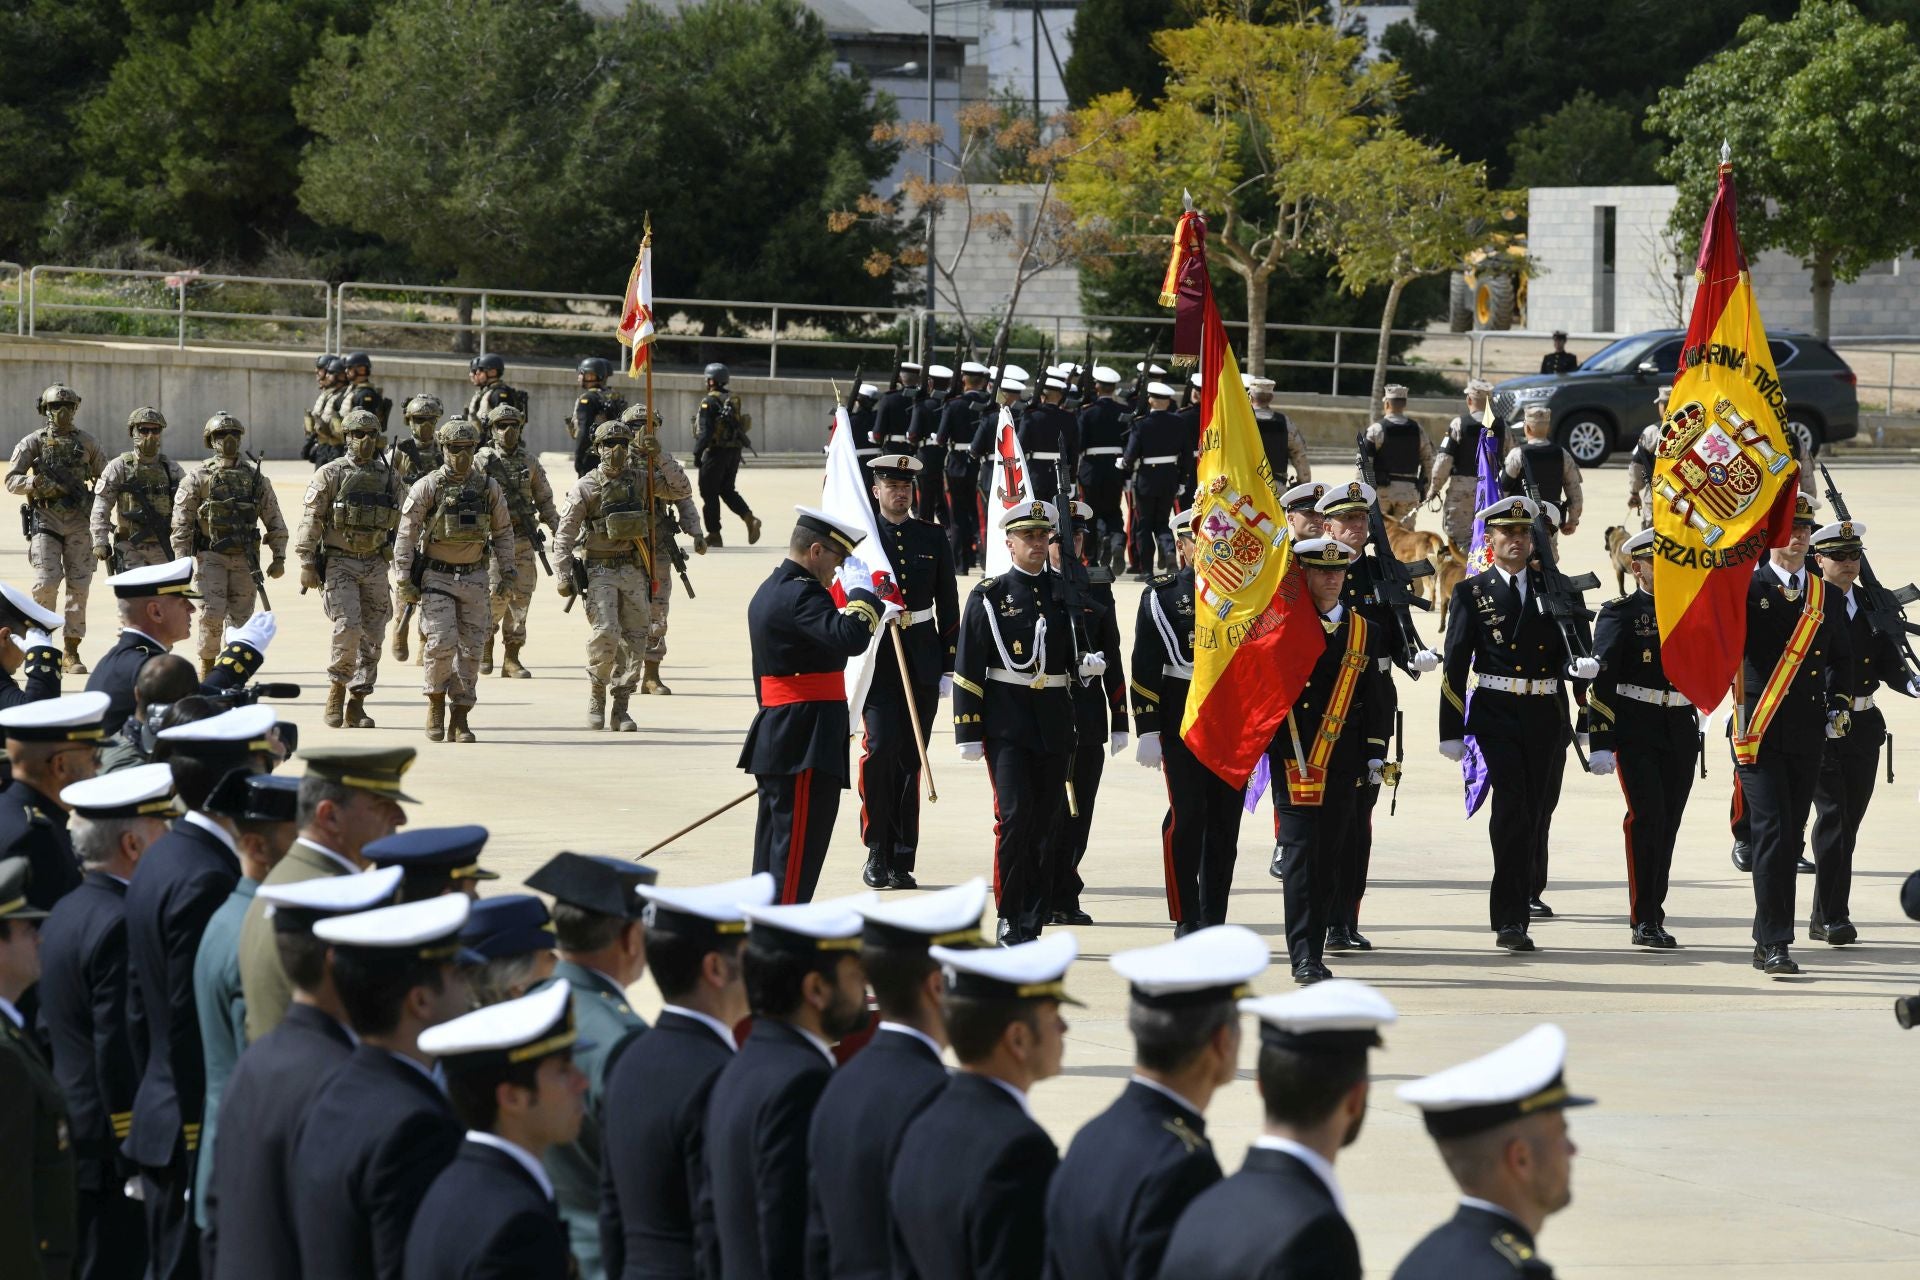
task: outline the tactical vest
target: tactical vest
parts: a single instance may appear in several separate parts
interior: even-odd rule
[[[750,419],[743,410],[739,396],[729,394],[722,397],[718,392],[707,395],[702,407],[711,407],[714,413],[712,433],[708,441],[708,447],[739,449],[747,447],[749,442]]]
[[[35,469],[42,478],[52,479],[66,486],[65,493],[32,499],[33,505],[56,512],[71,513],[84,510],[89,496],[85,440],[79,432],[56,433],[49,427],[40,431],[40,447]]]
[[[1290,460],[1288,443],[1289,421],[1284,413],[1270,409],[1254,411],[1254,417],[1275,482],[1282,481],[1288,475]]]
[[[482,450],[480,465],[501,487],[509,512],[516,538],[525,540],[534,532],[538,516],[531,476],[531,465],[524,447],[510,454],[494,448]]]
[[[407,481],[411,482],[440,468],[444,463],[444,453],[438,444],[430,441],[422,442],[417,439],[407,439],[396,443],[395,452],[406,461],[405,467],[395,467]]]
[[[491,536],[491,507],[487,492],[487,475],[476,466],[469,473],[464,483],[450,483],[442,489],[428,525],[428,535],[431,542],[467,545],[487,543]]]
[[[1382,487],[1400,480],[1415,482],[1420,470],[1420,450],[1421,428],[1409,419],[1395,420],[1381,419],[1383,439],[1377,451],[1376,472],[1378,485]]]
[[[648,537],[651,533],[643,477],[636,469],[630,467],[616,476],[610,476],[604,471],[599,472],[599,502],[597,515],[586,523],[585,552],[589,560],[613,560],[636,556],[636,541]]]
[[[345,469],[331,506],[330,519],[331,540],[349,554],[362,557],[385,551],[399,522],[399,511],[392,493],[391,472],[384,464],[367,465],[349,464]]]
[[[1523,481],[1528,478],[1531,468],[1531,477],[1538,486],[1540,500],[1561,507],[1564,490],[1564,464],[1563,451],[1559,445],[1549,441],[1520,445],[1522,467],[1521,474]]]
[[[120,458],[127,469],[116,503],[116,537],[121,542],[142,545],[163,544],[167,543],[175,489],[171,475],[161,455],[150,462],[142,460],[136,450],[130,450]]]
[[[242,460],[230,464],[213,459],[205,468],[210,477],[210,485],[199,511],[200,550],[223,552],[243,550],[256,546],[259,540],[259,513],[255,471]]]

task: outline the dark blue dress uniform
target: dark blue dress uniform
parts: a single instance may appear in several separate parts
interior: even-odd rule
[[[296,1000],[276,1028],[242,1052],[224,1090],[216,1139],[214,1173],[208,1190],[206,1256],[211,1259],[210,1280],[252,1280],[257,1277],[300,1275],[300,1256],[296,1235],[293,1178],[294,1143],[302,1120],[319,1089],[355,1050],[350,1033],[332,1016]]]
[[[68,812],[21,779],[13,779],[0,793],[0,857],[24,857],[32,869],[27,886],[28,902],[45,911],[82,884],[82,874],[68,832]]]
[[[442,1171],[422,1201],[405,1248],[404,1280],[568,1280],[570,1274],[567,1232],[555,1204],[529,1171],[504,1150],[470,1140],[462,1141],[452,1162]]]
[[[1120,656],[1122,644],[1111,583],[1089,583],[1091,606],[1085,612],[1082,633],[1086,650],[1103,653],[1108,663],[1100,677],[1084,682],[1075,677],[1069,687],[1076,723],[1076,743],[1070,768],[1077,812],[1065,814],[1054,862],[1056,877],[1049,893],[1049,920],[1058,924],[1091,924],[1079,901],[1085,883],[1077,870],[1088,847],[1095,808],[1112,735],[1127,732],[1126,672]]]
[[[1161,1262],[1178,1218],[1198,1195],[1221,1180],[1222,1173],[1206,1135],[1204,1117],[1157,1089],[1134,1079],[1113,1104],[1078,1130],[1050,1186],[1047,1199],[1048,1280],[1152,1280],[1161,1274]]]
[[[60,649],[50,646],[38,646],[27,650],[20,671],[25,680],[17,683],[13,674],[0,670],[0,709],[61,696],[62,655]]]
[[[1153,410],[1133,420],[1122,458],[1123,468],[1128,472],[1135,505],[1132,530],[1133,553],[1140,572],[1152,571],[1154,547],[1158,546],[1164,571],[1171,572],[1177,568],[1173,535],[1168,526],[1184,476],[1188,458],[1193,454],[1197,441],[1190,427],[1172,410]]]
[[[1201,407],[1197,401],[1198,391],[1190,386],[1187,392],[1190,401],[1174,412],[1181,425],[1183,445],[1180,466],[1180,485],[1175,508],[1191,504],[1197,483],[1198,446],[1201,426]]]
[[[1194,570],[1190,567],[1152,578],[1143,590],[1135,624],[1130,691],[1135,735],[1158,734],[1169,807],[1162,823],[1162,849],[1169,915],[1181,934],[1226,921],[1243,805],[1244,790],[1232,787],[1192,755],[1179,738],[1192,677],[1194,624]]]
[[[947,1083],[948,1073],[937,1050],[913,1034],[883,1026],[863,1049],[834,1073],[817,1102],[810,1127],[807,1158],[813,1177],[808,1230],[807,1278],[813,1280],[887,1280],[891,1264],[891,1219],[886,1210],[888,1182],[905,1127]]]
[[[128,1172],[118,1151],[131,1123],[135,1095],[140,1079],[131,1026],[124,882],[103,872],[90,872],[79,887],[59,901],[41,927],[40,1021],[51,1042],[54,1072],[67,1104],[79,1199],[79,1240],[74,1272],[81,1280],[139,1276],[145,1265],[144,1220],[140,1205],[123,1194]]]
[[[880,446],[880,453],[912,453],[910,433],[915,408],[927,397],[925,391],[919,386],[901,386],[883,393],[875,405],[869,440]]]
[[[1031,575],[1016,569],[979,583],[968,597],[961,625],[954,676],[953,715],[957,743],[983,743],[995,808],[994,883],[998,914],[1013,942],[1038,937],[1045,923],[1049,896],[1058,880],[1056,845],[1051,839],[1065,816],[1067,782],[1076,738],[1069,686],[1073,651],[1066,613],[1054,574]]]
[[[35,1035],[0,1010],[0,1273],[12,1280],[67,1280],[76,1258],[75,1156],[70,1143],[67,1109],[57,1079]],[[10,912],[15,928],[29,927],[27,922],[40,914],[36,909],[28,913]]]
[[[1358,1280],[1362,1273],[1357,1241],[1330,1189],[1301,1159],[1286,1151],[1255,1146],[1239,1171],[1199,1195],[1181,1218],[1168,1245],[1160,1275],[1187,1280]]]
[[[1513,1217],[1463,1202],[1451,1219],[1427,1234],[1394,1271],[1392,1280],[1550,1280],[1555,1272],[1536,1252],[1533,1235]]]
[[[867,882],[872,887],[912,888],[919,833],[921,770],[900,665],[889,639],[875,653],[870,686],[863,707],[863,747],[858,766],[862,841],[868,851]],[[938,527],[910,517],[895,525],[883,517],[876,519],[876,529],[904,595],[903,642],[924,745],[932,733],[942,677],[953,672],[959,613],[956,579],[947,538]]]
[[[938,434],[944,406],[950,394],[929,393],[914,405],[908,428],[909,452],[914,454],[922,464],[922,470],[916,477],[916,494],[914,514],[920,520],[943,527],[942,537],[946,536],[944,527],[951,524],[945,476],[948,447]]]
[[[1054,1143],[1007,1088],[992,1078],[971,1071],[956,1074],[908,1126],[902,1138],[889,1184],[889,1206],[894,1222],[894,1277],[898,1280],[1039,1280],[1046,1255],[1046,1195],[1059,1160]]]
[[[944,473],[949,516],[948,534],[954,562],[959,572],[970,572],[977,562],[982,536],[978,481],[979,465],[970,448],[990,397],[984,390],[976,389],[949,396],[942,406],[933,444],[944,450]]]
[[[1130,426],[1125,406],[1115,397],[1104,394],[1080,410],[1076,429],[1080,448],[1078,475],[1082,498],[1094,510],[1088,553],[1116,575],[1124,566],[1126,527],[1123,508],[1125,476],[1118,466],[1127,441]]]
[[[150,658],[170,651],[143,633],[132,629],[123,629],[117,642],[93,667],[86,685],[87,690],[107,693],[110,700],[102,730],[108,738],[117,733],[134,708],[134,687],[140,670]],[[229,640],[202,684],[202,693],[218,693],[241,687],[258,670],[265,658],[253,646]]]
[[[1078,468],[1078,446],[1076,417],[1065,406],[1035,399],[1022,420],[1018,434],[1022,450],[1032,474],[1033,496],[1052,502],[1059,492],[1060,467],[1063,462],[1070,478]]]
[[[785,1022],[759,1017],[737,1055],[722,1069],[711,1088],[705,1122],[705,1170],[717,1233],[719,1266],[714,1280],[782,1280],[804,1274],[809,1175],[807,1136],[814,1108],[834,1068],[829,1056],[803,1033]]]
[[[784,558],[753,596],[747,611],[758,709],[738,759],[738,767],[757,776],[759,799],[752,870],[773,873],[780,903],[810,902],[821,871],[842,791],[848,784],[847,745],[850,732],[844,685],[846,659],[864,652],[883,615],[878,598],[866,590],[855,590],[844,607],[836,607],[832,595],[803,566]]]
[[[400,1280],[407,1234],[430,1185],[458,1152],[466,1130],[455,1118],[444,1094],[425,1069],[378,1046],[361,1043],[314,1095],[296,1139],[292,1161],[292,1203],[300,1258],[299,1273],[307,1280]]]

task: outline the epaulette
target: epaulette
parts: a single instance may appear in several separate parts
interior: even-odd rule
[[[1187,1154],[1192,1154],[1208,1145],[1206,1139],[1189,1127],[1183,1117],[1176,1116],[1163,1122],[1162,1128],[1181,1142]]]
[[[979,591],[985,590],[993,586],[996,580],[995,576],[984,576],[976,586],[974,590]]]
[[[1494,1251],[1504,1258],[1518,1271],[1526,1271],[1536,1256],[1532,1248],[1510,1232],[1501,1232],[1491,1238],[1490,1243]]]
[[[1148,582],[1149,586],[1159,587],[1171,584],[1178,575],[1174,573],[1162,573],[1149,577]]]

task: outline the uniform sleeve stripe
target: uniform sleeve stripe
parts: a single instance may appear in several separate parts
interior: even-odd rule
[[[984,697],[984,691],[980,685],[957,673],[952,676],[954,686],[965,690],[977,697]]]
[[[1464,715],[1465,711],[1464,703],[1461,697],[1448,682],[1443,681],[1443,693],[1448,702]]]
[[[870,631],[878,628],[881,613],[865,600],[856,600],[848,603],[839,611],[844,615],[861,617],[865,618]]]
[[[1589,689],[1587,699],[1587,704],[1590,710],[1597,712],[1610,722],[1616,719],[1614,711],[1608,707]]]
[[[1158,694],[1143,687],[1136,679],[1135,681],[1129,681],[1131,689],[1142,697],[1154,703],[1158,703],[1160,699]]]

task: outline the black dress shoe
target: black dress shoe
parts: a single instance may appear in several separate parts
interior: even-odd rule
[[[1283,880],[1282,861],[1282,846],[1276,843],[1273,852],[1269,868],[1270,876],[1277,881]]]
[[[1752,864],[1750,846],[1745,841],[1736,841],[1732,847],[1731,853],[1732,863],[1739,872],[1751,872]]]
[[[919,887],[915,878],[911,872],[900,870],[890,870],[887,877],[887,887],[896,890],[914,890]]]
[[[1848,920],[1842,920],[1811,924],[1809,928],[1809,939],[1815,941],[1824,941],[1833,946],[1842,946],[1856,942],[1858,937],[1857,929]]]
[[[1203,927],[1198,921],[1178,921],[1175,927],[1175,939],[1178,940],[1198,931]]]
[[[1342,952],[1352,949],[1352,944],[1346,929],[1342,926],[1328,926],[1323,946],[1324,950],[1330,952]]]
[[[1051,923],[1076,926],[1085,926],[1092,925],[1094,921],[1090,914],[1079,908],[1075,907],[1070,909],[1055,913]]]
[[[1529,916],[1536,919],[1554,918],[1554,911],[1537,896],[1529,900],[1528,909]]]
[[[1373,944],[1359,932],[1357,928],[1349,927],[1346,931],[1347,940],[1353,950],[1362,951],[1369,951],[1373,950]]]
[[[1796,870],[1797,874],[1806,875],[1814,874],[1816,870],[1815,864],[1803,856],[1797,859]]]
[[[889,879],[886,867],[879,855],[871,853],[863,869],[862,882],[870,888],[877,889],[887,888]]]
[[[1772,976],[1787,976],[1800,974],[1801,970],[1791,958],[1787,944],[1777,943],[1755,947],[1752,962],[1754,968]]]
[[[1334,976],[1333,972],[1323,963],[1316,962],[1314,966],[1316,972],[1320,980],[1331,980]]]
[[[1632,944],[1639,946],[1643,946],[1655,949],[1676,949],[1678,943],[1659,926],[1651,923],[1643,923],[1632,928]]]
[[[1004,947],[1017,945],[1024,940],[1011,920],[1003,919],[998,921],[996,932],[996,941],[997,945]]]
[[[1069,923],[1066,913],[1062,911],[1053,911],[1048,914],[1047,923],[1053,925],[1064,925]]]
[[[1501,948],[1514,952],[1531,952],[1536,950],[1535,944],[1523,928],[1509,928],[1500,930],[1496,937],[1496,944]]]
[[[1311,985],[1323,980],[1324,969],[1311,960],[1306,960],[1295,964],[1292,969],[1292,976],[1295,983],[1301,985]]]

